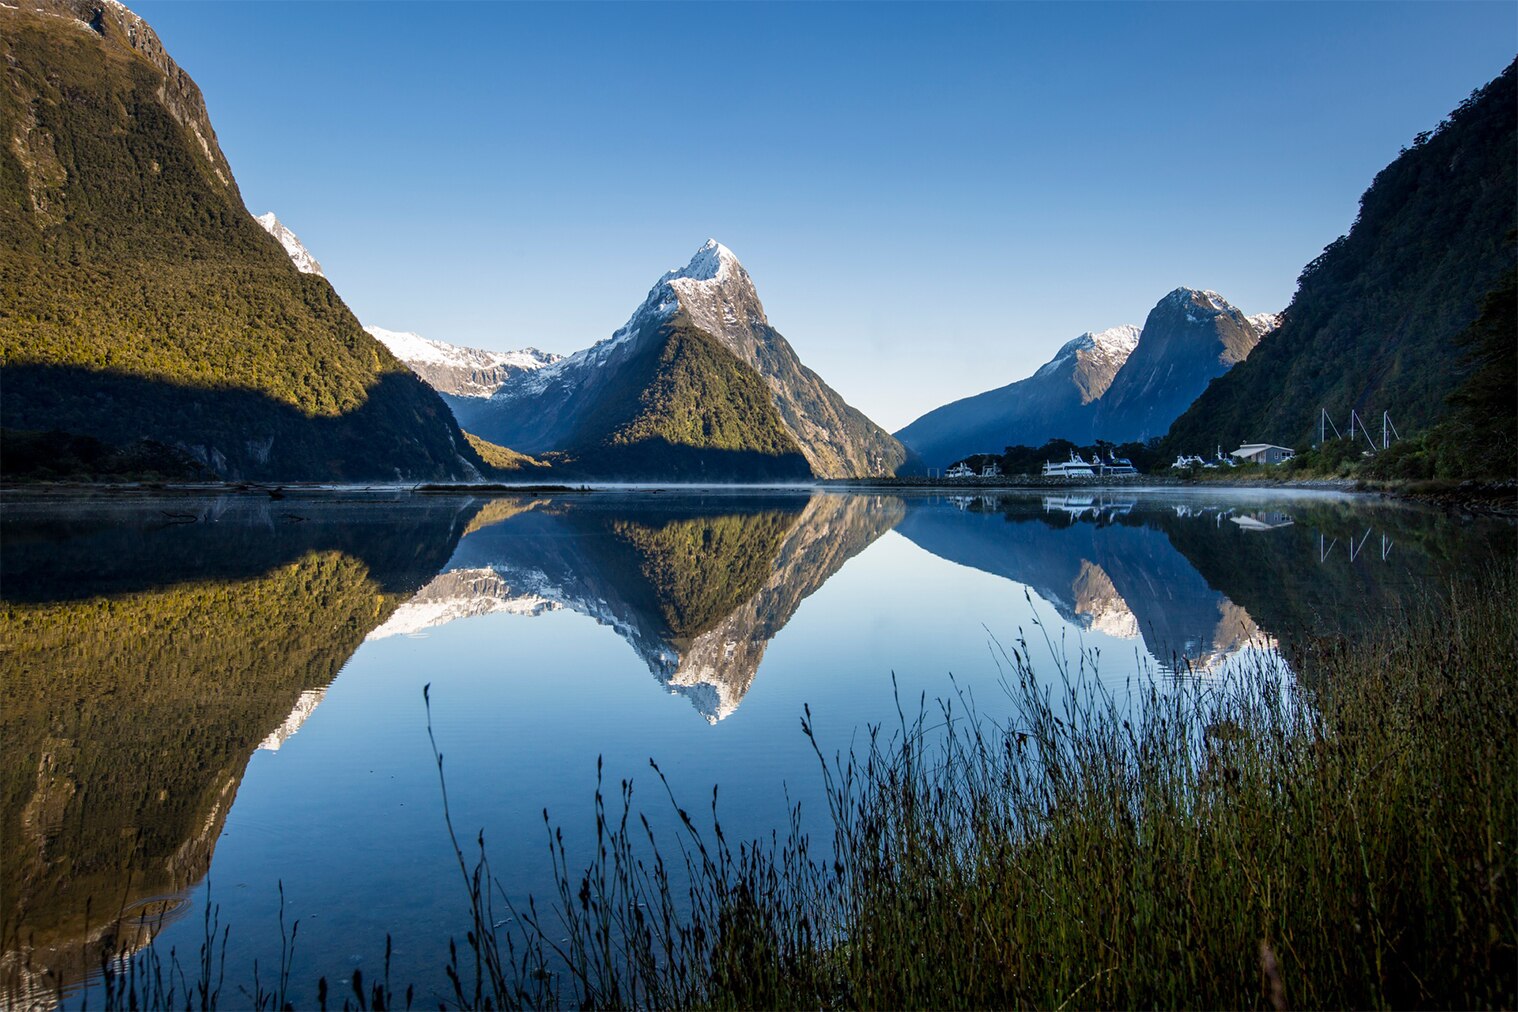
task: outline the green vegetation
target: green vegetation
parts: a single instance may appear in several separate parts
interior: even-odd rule
[[[683,313],[664,325],[653,349],[623,367],[612,388],[602,392],[563,454],[546,455],[560,470],[600,475],[657,475],[673,479],[714,478],[804,479],[812,475],[806,459],[784,425],[765,381],[717,340],[694,326]]]
[[[1004,726],[950,703],[887,734],[872,730],[866,751],[832,759],[817,745],[834,824],[834,856],[816,855],[794,821],[788,839],[736,845],[722,834],[715,797],[709,831],[682,808],[679,839],[658,841],[638,817],[627,782],[617,811],[597,791],[597,857],[582,875],[569,870],[561,834],[552,839],[562,881],[551,906],[511,910],[521,925],[498,932],[496,902],[506,904],[483,856],[472,872],[459,848],[460,869],[474,902],[473,958],[449,968],[461,1007],[544,1005],[691,1007],[1485,1007],[1511,1004],[1518,943],[1510,836],[1518,822],[1518,688],[1511,675],[1518,663],[1518,579],[1508,567],[1461,586],[1442,608],[1430,603],[1351,649],[1325,641],[1297,659],[1307,690],[1286,689],[1281,667],[1265,661],[1225,682],[1184,681],[1122,700],[1105,694],[1085,658],[1051,689],[1036,682],[1026,641],[1003,653],[1014,714]]]
[[[1510,272],[1486,298],[1481,315],[1456,340],[1464,351],[1469,370],[1466,380],[1447,398],[1450,407],[1444,420],[1431,429],[1366,456],[1370,444],[1362,439],[1332,439],[1295,457],[1288,466],[1294,475],[1352,477],[1376,480],[1483,479],[1503,480],[1518,477],[1518,358],[1513,347],[1518,328],[1518,272]]]
[[[490,468],[499,472],[530,472],[530,469],[539,469],[548,468],[548,464],[530,456],[488,441],[466,431],[464,435],[469,445],[483,462]]]
[[[1514,247],[1509,238],[1518,222],[1518,66],[1515,62],[1379,174],[1364,195],[1355,225],[1303,270],[1296,293],[1279,329],[1261,342],[1246,360],[1213,382],[1170,430],[1164,445],[1166,455],[1253,440],[1304,446],[1315,436],[1320,407],[1343,419],[1352,407],[1372,418],[1389,409],[1404,435],[1426,432],[1445,417],[1447,397],[1462,384],[1468,371],[1456,339],[1476,317],[1484,299],[1514,268]],[[1510,325],[1503,340],[1509,368],[1513,357],[1513,331]],[[1478,445],[1459,450],[1459,457],[1482,452]]]
[[[760,512],[696,517],[656,525],[614,520],[610,527],[617,537],[635,548],[640,576],[654,590],[662,620],[676,642],[690,639],[720,622],[755,594],[772,572],[783,541],[799,519],[793,511],[769,510]]]
[[[716,341],[681,317],[667,325],[655,375],[639,395],[639,411],[632,419],[612,432],[606,441],[612,445],[632,445],[651,439],[663,439],[672,445],[753,451],[776,457],[801,452],[782,425],[763,380]]]
[[[103,36],[83,30],[73,16],[0,10],[8,69],[0,98],[0,266],[7,288],[0,310],[0,359],[6,394],[1,411],[6,428],[63,431],[120,445],[143,438],[189,450],[200,463],[227,477],[284,479],[395,478],[397,468],[420,477],[451,477],[468,448],[442,401],[366,333],[323,278],[297,273],[279,245],[247,214],[205,129],[179,109],[158,65],[130,47],[106,18]]]
[[[87,934],[143,901],[189,887],[205,874],[224,818],[254,746],[289,715],[302,691],[325,687],[368,633],[405,597],[380,588],[363,563],[338,551],[310,552],[257,578],[192,582],[163,589],[46,603],[0,602],[0,680],[7,698],[0,719],[8,759],[0,773],[0,896],[0,945],[8,952],[29,950],[35,969],[50,969],[65,979],[83,975],[102,941]]]

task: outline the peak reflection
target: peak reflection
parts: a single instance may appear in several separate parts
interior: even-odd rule
[[[369,636],[371,640],[419,632],[463,618],[500,613],[535,615],[564,608],[590,617],[622,635],[661,683],[686,698],[711,723],[733,714],[754,679],[768,643],[808,597],[850,559],[899,522],[906,509],[897,497],[817,495],[808,496],[667,496],[608,504],[593,497],[542,502],[537,509],[495,510],[499,518],[472,524],[446,569]]]

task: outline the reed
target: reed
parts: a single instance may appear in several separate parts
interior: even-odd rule
[[[490,897],[510,906],[490,878],[482,839],[473,869],[458,855],[478,913],[454,999],[462,1006],[713,1007],[1512,1007],[1518,918],[1511,849],[1517,821],[1518,627],[1512,570],[1492,571],[1388,624],[1366,642],[1313,644],[1292,667],[1262,653],[1224,675],[1141,679],[1116,692],[1103,687],[1087,654],[1040,680],[1026,639],[998,651],[1011,717],[994,721],[960,694],[869,732],[861,749],[830,756],[806,714],[802,727],[815,746],[833,820],[832,848],[818,850],[793,822],[768,840],[734,842],[723,831],[716,793],[700,818],[683,809],[653,766],[681,827],[673,837],[654,833],[625,781],[613,794],[597,789],[594,858],[585,870],[571,870],[562,831],[549,831],[560,882],[552,902],[515,911],[497,932]]]
[[[735,841],[724,831],[715,789],[705,812],[687,811],[651,763],[678,830],[656,833],[628,782],[596,788],[593,859],[581,870],[568,855],[582,852],[544,817],[558,881],[554,895],[516,907],[492,872],[483,834],[464,845],[453,827],[442,751],[433,743],[447,824],[473,916],[462,943],[451,943],[444,1004],[463,1008],[1096,1007],[1513,1007],[1518,956],[1518,898],[1511,855],[1518,823],[1518,574],[1504,564],[1419,605],[1363,641],[1318,641],[1286,663],[1262,650],[1223,674],[1145,675],[1114,691],[1096,677],[1096,657],[1081,652],[1068,663],[1041,628],[997,652],[1007,699],[1001,718],[984,713],[960,691],[868,732],[848,753],[829,753],[806,712],[800,727],[815,749],[833,827],[829,847],[803,833],[799,811],[767,840]],[[273,982],[223,994],[225,932],[208,901],[204,944],[189,974],[174,954],[102,957],[105,1007],[290,1008],[291,926]],[[325,978],[316,985],[320,1008],[411,1008],[417,991],[391,988],[388,945],[384,978],[329,994]]]

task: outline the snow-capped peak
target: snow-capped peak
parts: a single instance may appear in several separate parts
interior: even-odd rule
[[[1199,293],[1199,294],[1211,303],[1212,307],[1222,312],[1236,311],[1236,308],[1221,295],[1211,290],[1205,290]]]
[[[1246,318],[1262,338],[1279,327],[1282,314],[1267,312],[1249,315]]]
[[[324,276],[321,266],[291,230],[277,219],[273,211],[261,215],[255,216],[255,220],[271,235],[279,241],[299,272]]]
[[[684,268],[673,268],[661,278],[661,283],[672,281],[678,278],[690,279],[696,281],[723,280],[735,267],[741,270],[741,265],[731,250],[713,238],[709,238],[696,252]]]
[[[412,332],[397,332],[374,326],[365,326],[365,330],[387,347],[395,356],[408,364],[426,364],[452,366],[465,368],[502,365],[524,370],[539,369],[556,361],[562,356],[544,352],[532,347],[506,352],[464,347],[425,338]]]
[[[684,311],[695,326],[718,338],[768,323],[749,275],[733,252],[715,239],[708,239],[695,253],[685,267],[672,269],[661,276],[629,319],[608,338],[501,389],[500,398],[540,393],[561,376],[573,375],[584,369],[599,369],[631,341],[670,320],[677,312]]]
[[[1137,344],[1142,328],[1131,324],[1124,324],[1099,332],[1087,332],[1068,342],[1059,349],[1054,358],[1039,369],[1035,375],[1045,375],[1073,362],[1083,353],[1109,359],[1115,359],[1118,366],[1130,355]]]
[[[1135,348],[1142,331],[1140,325],[1124,324],[1099,332],[1093,332],[1083,336],[1090,339],[1092,347],[1106,354],[1120,356],[1125,359]]]
[[[506,352],[463,347],[425,338],[415,333],[393,331],[374,326],[363,328],[429,384],[442,393],[471,397],[488,397],[514,376],[543,369],[561,360],[562,356],[530,347]]]

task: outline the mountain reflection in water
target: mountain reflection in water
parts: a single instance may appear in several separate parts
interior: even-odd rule
[[[204,876],[250,755],[258,747],[274,749],[295,732],[365,635],[446,561],[472,509],[457,503],[280,503],[233,497],[7,506],[0,568],[0,643],[6,704],[0,712],[0,737],[5,741],[0,857],[0,996],[7,1007],[33,1004],[93,971],[106,948],[137,948],[186,907],[182,897]]]
[[[710,724],[732,717],[756,681],[771,641],[847,563],[893,531],[929,556],[1011,581],[1054,608],[1050,630],[1071,640],[1089,634],[1132,644],[1168,672],[1207,671],[1248,646],[1291,653],[1323,638],[1344,639],[1482,557],[1512,558],[1513,527],[1341,497],[1243,493],[953,497],[791,492],[727,494],[687,492],[484,499],[418,496],[157,498],[6,503],[0,564],[3,776],[0,844],[0,1003],[29,1006],[87,977],[107,948],[146,945],[205,876],[254,750],[279,750],[330,697],[328,687],[360,647],[377,652],[463,619],[582,615],[616,632],[663,687],[686,698]],[[963,628],[923,627],[923,641],[985,639],[978,622]],[[837,669],[836,658],[826,678],[866,678],[880,673]],[[868,642],[842,644],[867,659]]]
[[[809,596],[850,559],[902,520],[906,507],[898,497],[821,495],[816,496],[691,498],[664,494],[632,503],[592,500],[533,503],[540,508],[515,511],[469,533],[444,571],[370,635],[371,639],[410,634],[466,617],[499,613],[534,615],[567,607],[611,628],[628,641],[660,682],[685,697],[712,723],[732,714],[755,678],[767,644]]]

